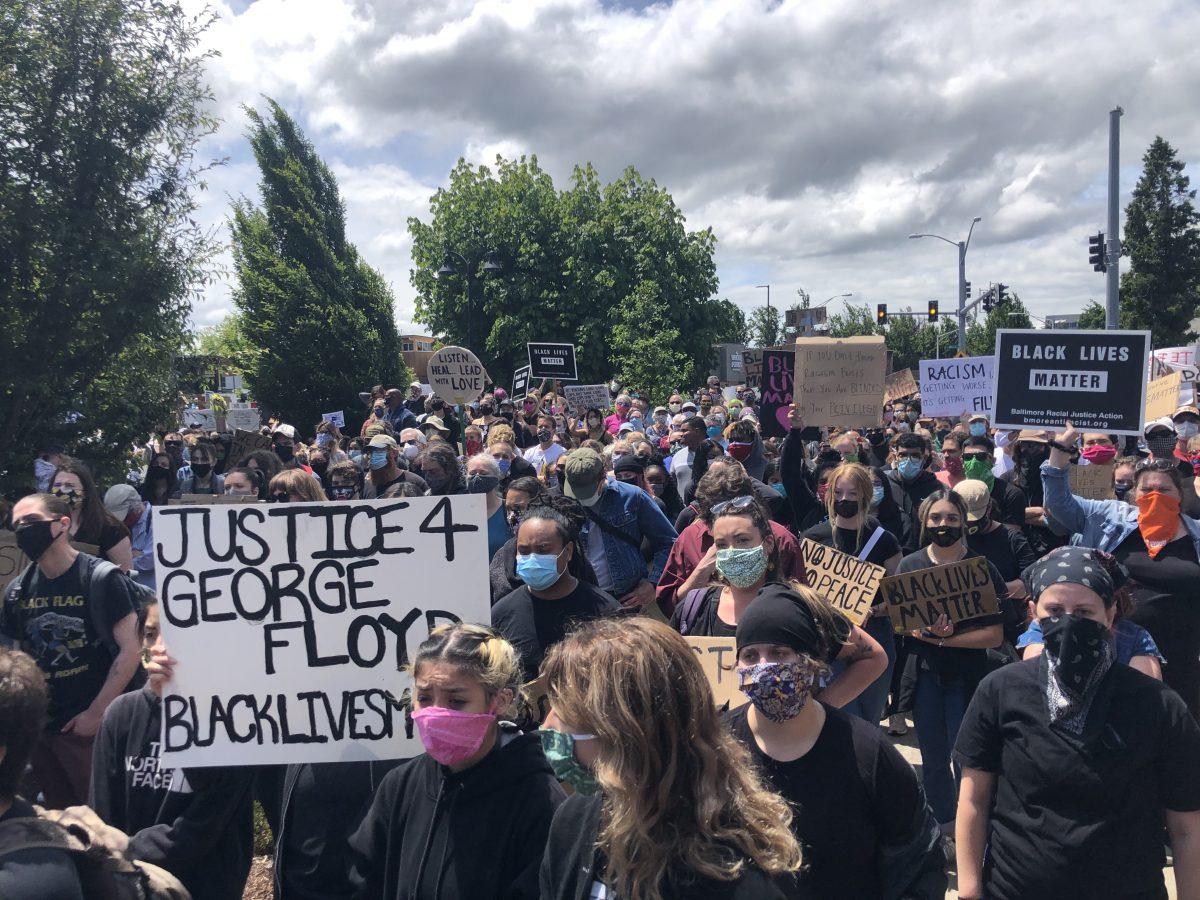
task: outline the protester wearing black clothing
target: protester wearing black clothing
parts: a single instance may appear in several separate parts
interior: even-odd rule
[[[1025,527],[1025,511],[1029,505],[1025,492],[1006,478],[997,478],[993,473],[995,462],[995,443],[989,438],[983,435],[966,437],[962,443],[965,478],[982,481],[988,486],[992,503],[990,518],[999,523],[1021,529]]]
[[[931,461],[931,448],[927,439],[921,435],[909,433],[900,435],[895,442],[894,450],[896,458],[887,478],[899,489],[901,510],[911,535],[919,535],[921,530],[918,512],[925,499],[945,487],[928,467]]]

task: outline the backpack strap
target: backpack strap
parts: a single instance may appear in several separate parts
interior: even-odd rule
[[[103,602],[107,596],[109,580],[114,571],[120,571],[116,565],[106,560],[81,552],[82,565],[80,574],[82,583],[87,585],[88,595],[87,602],[90,620],[95,633],[114,656],[120,651],[112,637],[112,630],[100,618],[100,611],[104,606]]]
[[[632,537],[627,533],[609,523],[597,514],[589,507],[582,507],[588,519],[596,524],[605,532],[616,538],[621,540],[640,551],[641,545],[641,541]]]
[[[693,588],[685,596],[680,618],[679,633],[685,636],[689,633],[691,628],[698,616],[699,611],[703,601],[708,592],[708,588]]]
[[[858,556],[858,560],[866,560],[884,533],[883,526],[877,526],[873,533],[864,545]]]

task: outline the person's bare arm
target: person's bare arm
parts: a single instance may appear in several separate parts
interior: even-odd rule
[[[958,883],[958,897],[962,900],[980,900],[983,896],[983,860],[989,826],[990,811],[996,783],[996,774],[968,767],[964,767],[962,771],[955,828],[956,867]]]
[[[127,536],[110,548],[106,554],[106,558],[126,572],[133,571],[133,561],[131,541]]]
[[[1171,844],[1176,885],[1176,897],[1180,900],[1200,900],[1200,811],[1192,811],[1180,812],[1167,809],[1166,814],[1166,822]]]
[[[1130,659],[1129,664],[1130,667],[1162,682],[1162,669],[1160,660],[1157,657],[1149,655],[1135,655]]]
[[[953,625],[943,613],[929,630],[931,635],[919,630],[909,632],[913,638],[939,646],[962,649],[989,649],[999,646],[1003,640],[1003,630],[1000,624],[991,625],[957,634]]]
[[[1041,655],[1044,650],[1044,643],[1035,643],[1025,646],[1022,650],[1022,659],[1031,659]]]
[[[139,664],[140,650],[137,634],[137,615],[131,612],[113,626],[113,638],[118,648],[118,654],[112,663],[105,681],[100,691],[87,709],[75,716],[64,725],[62,732],[76,734],[82,737],[93,737],[98,730],[104,713],[110,703],[125,690]]]
[[[714,544],[710,548],[675,592],[676,601],[681,602],[690,590],[706,587],[711,583],[715,574],[716,553],[717,549]]]
[[[821,701],[831,706],[842,707],[857,697],[885,671],[887,664],[886,652],[876,640],[857,626],[853,626],[851,632],[837,657],[838,661],[845,663],[846,667],[819,695]]]

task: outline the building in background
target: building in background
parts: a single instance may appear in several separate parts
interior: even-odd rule
[[[1079,329],[1080,314],[1066,314],[1064,315],[1049,315],[1045,317],[1045,328],[1050,329]]]
[[[435,338],[422,335],[400,335],[402,356],[406,364],[413,373],[414,379],[424,384],[428,384],[428,362],[435,350]]]

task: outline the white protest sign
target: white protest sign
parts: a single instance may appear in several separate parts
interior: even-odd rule
[[[433,627],[456,620],[488,624],[490,611],[485,497],[479,495],[345,502],[227,506],[169,506],[156,508],[154,533],[163,637],[178,666],[163,695],[162,757],[169,766],[249,765],[389,759],[420,754],[423,748],[406,714],[412,684],[411,661]]]
[[[991,418],[991,406],[995,368],[995,356],[921,360],[919,364],[919,378],[921,398],[921,411],[923,415],[956,418],[964,414],[981,413]]]
[[[261,426],[261,411],[257,408],[230,408],[225,415],[227,429],[231,431],[241,430],[248,431],[257,431]]]
[[[448,346],[436,351],[430,358],[427,364],[430,386],[433,393],[447,403],[462,405],[472,402],[482,394],[485,386],[486,373],[480,360],[470,351],[460,347]]]
[[[337,412],[326,413],[322,414],[322,421],[328,421],[340,429],[345,427],[344,411],[335,411]]]
[[[594,408],[604,411],[611,405],[611,396],[607,385],[564,385],[563,391],[573,412],[578,416],[583,416],[588,408]]]
[[[1180,372],[1182,377],[1177,404],[1181,406],[1193,403],[1195,399],[1194,383],[1200,382],[1200,369],[1197,365],[1195,347],[1172,347],[1152,350],[1152,357],[1160,363],[1164,371],[1158,374],[1152,373],[1152,379],[1173,372]]]
[[[199,428],[208,431],[212,431],[216,429],[216,419],[214,410],[210,409],[191,409],[183,411],[183,421],[185,426]]]

